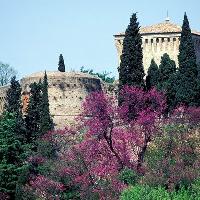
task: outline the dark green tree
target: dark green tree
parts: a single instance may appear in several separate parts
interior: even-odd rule
[[[61,72],[65,72],[65,66],[64,59],[61,53],[59,57],[58,70]]]
[[[153,58],[151,61],[151,63],[147,73],[146,82],[146,86],[147,90],[151,89],[152,87],[156,87],[158,85],[159,75],[159,69],[157,65],[154,60]]]
[[[34,146],[36,141],[41,135],[40,131],[41,115],[41,109],[42,95],[41,88],[42,86],[41,81],[38,83],[35,82],[30,85],[30,99],[28,107],[27,114],[25,118],[27,133],[27,139],[28,143],[33,143]]]
[[[176,66],[175,61],[172,60],[166,52],[161,58],[161,62],[159,66],[159,85],[162,87],[164,87],[165,83],[168,81],[172,74],[174,74],[176,71]]]
[[[175,99],[176,89],[177,79],[176,66],[175,61],[172,60],[166,52],[161,58],[161,62],[159,68],[159,78],[157,88],[162,91],[165,92],[167,99],[167,107],[166,111],[167,113],[171,111],[174,108],[175,104]]]
[[[6,94],[6,102],[5,107],[7,111],[7,112],[11,112],[11,113],[15,112],[16,113],[20,113],[21,111],[21,87],[19,83],[20,82],[16,80],[16,76],[15,76],[11,78],[10,86]]]
[[[130,19],[130,23],[127,28],[125,33],[125,37],[123,43],[123,48],[121,57],[121,61],[120,65],[118,69],[119,73],[119,90],[125,85],[144,87],[144,81],[143,79],[145,74],[144,73],[143,63],[142,58],[143,60],[142,45],[142,41],[141,36],[139,32],[140,26],[139,28],[139,24],[137,21],[137,17],[135,12]]]
[[[20,140],[25,142],[25,138],[26,130],[24,120],[22,114],[21,96],[21,92],[22,90],[18,80],[17,81],[15,76],[11,78],[10,86],[6,94],[6,101],[5,108],[7,112],[12,113],[15,115],[16,121],[16,128],[15,132],[18,137],[20,137]]]
[[[23,153],[23,149],[22,144],[17,136],[15,131],[16,129],[16,125],[17,123],[15,115],[12,113],[5,112],[1,118],[0,121],[0,192],[5,193],[7,193],[10,197],[10,199],[15,199],[15,193],[16,187],[18,180],[18,178],[23,170],[24,166],[22,157]]]
[[[45,134],[48,131],[53,129],[53,123],[52,119],[50,115],[49,107],[48,92],[48,83],[46,71],[45,72],[44,78],[43,82],[41,90],[42,88],[41,110],[40,117],[41,120],[40,125],[40,130],[41,134]]]
[[[191,31],[186,13],[185,12],[182,28],[181,37],[180,42],[178,59],[179,63],[180,83],[177,87],[176,96],[176,104],[184,103],[186,105],[196,105],[197,101],[197,76],[198,72],[197,71],[196,56]]]

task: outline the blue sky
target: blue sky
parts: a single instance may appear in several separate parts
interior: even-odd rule
[[[94,69],[96,71],[101,72],[105,70],[112,72],[115,76],[117,73],[117,52],[115,48],[113,34],[124,31],[128,25],[130,17],[133,12],[138,12],[138,18],[141,26],[162,22],[165,18],[168,9],[171,21],[182,25],[183,14],[186,10],[192,28],[200,31],[200,0],[194,0],[187,1],[183,0],[168,0],[164,1],[160,0],[99,0],[0,0],[0,61],[10,64],[18,71],[19,77],[38,71],[47,70],[52,71],[57,69],[58,58],[60,53],[64,55],[66,70],[79,70],[81,66]]]

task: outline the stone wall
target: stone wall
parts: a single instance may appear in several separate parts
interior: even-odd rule
[[[88,94],[93,91],[100,90],[103,88],[106,88],[99,78],[92,76],[88,74],[71,72],[47,72],[48,82],[49,86],[48,89],[49,96],[50,112],[52,116],[54,122],[57,128],[76,123],[76,118],[81,112],[81,106],[83,101]],[[44,78],[44,72],[39,72],[26,77],[22,78],[20,82],[22,87],[22,98],[23,110],[25,114],[28,104],[29,100],[30,88],[30,84],[34,82],[38,82]],[[9,86],[0,87],[0,113],[2,113],[4,106],[5,102],[5,98],[6,92]]]
[[[99,78],[87,74],[79,73],[47,72],[49,88],[48,89],[49,96],[50,112],[53,118],[54,123],[58,127],[62,127],[69,124],[73,124],[76,120],[76,118],[81,112],[81,106],[83,99],[87,96],[89,92],[93,91],[100,90],[102,86],[102,84]],[[24,78],[21,81],[23,98],[27,99],[27,95],[29,95],[30,90],[29,85],[34,82],[37,82],[44,77],[44,73],[40,72],[42,73],[37,73]],[[23,103],[26,105],[26,102]]]

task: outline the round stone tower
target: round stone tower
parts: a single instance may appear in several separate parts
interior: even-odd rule
[[[67,72],[61,72],[55,71],[57,72],[47,72],[48,82],[49,85],[48,90],[49,98],[50,112],[53,118],[54,123],[58,127],[62,127],[69,124],[73,124],[75,122],[75,118],[81,113],[81,107],[82,101],[88,94],[90,92],[98,90],[101,90],[102,85],[100,79],[91,75],[85,73]],[[44,76],[44,72],[39,72],[28,76],[21,79],[23,105],[24,109],[28,105],[29,95],[30,90],[29,85],[34,82],[39,82],[40,78],[42,80]]]

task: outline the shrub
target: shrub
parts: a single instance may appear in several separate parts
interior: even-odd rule
[[[199,190],[199,181],[198,184],[196,182],[193,186],[193,187],[187,189],[183,188],[177,191],[169,192],[165,189],[164,188],[159,186],[157,187],[151,187],[147,185],[139,185],[133,186],[124,190],[121,195],[120,199],[123,200],[198,200],[200,199]]]
[[[200,132],[196,128],[199,123],[198,118],[193,118],[200,111],[190,108],[186,110],[182,109],[178,109],[175,114],[163,123],[162,128],[162,135],[158,135],[151,143],[148,148],[145,159],[146,163],[146,173],[144,177],[144,182],[153,186],[157,186],[160,185],[170,190],[177,189],[183,186],[185,187],[189,187],[196,177],[199,177],[200,165],[200,154],[199,150],[200,142]]]
[[[170,200],[170,196],[168,192],[163,188],[161,187],[155,188],[151,188],[147,185],[135,185],[137,186],[133,186],[123,191],[121,196],[120,199],[123,200],[157,200]]]
[[[139,176],[136,172],[131,169],[127,168],[124,169],[120,172],[119,179],[126,184],[130,185],[134,185],[136,184],[140,177]]]

